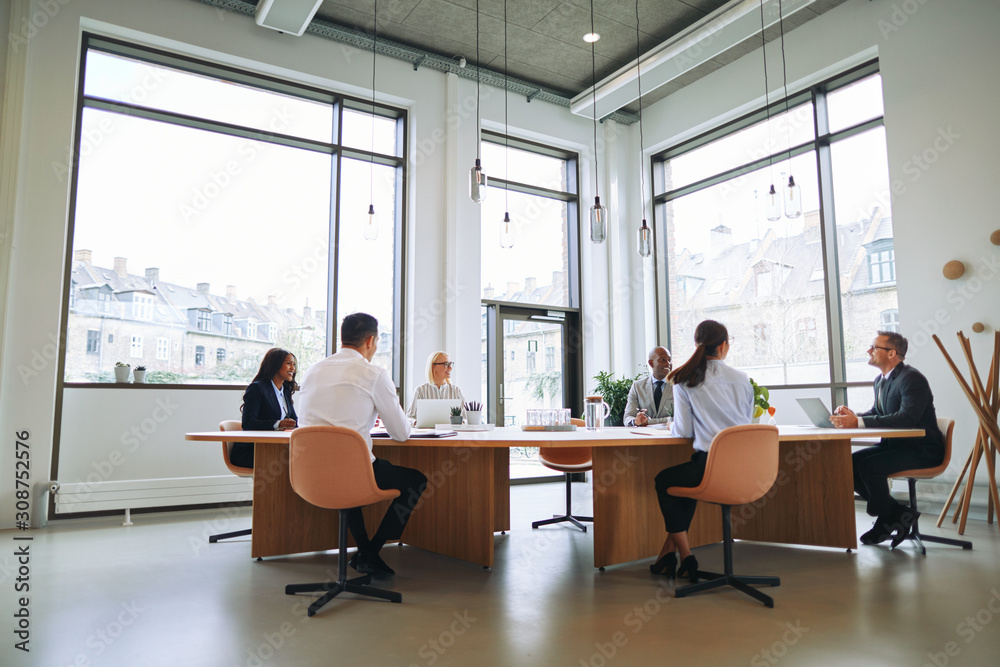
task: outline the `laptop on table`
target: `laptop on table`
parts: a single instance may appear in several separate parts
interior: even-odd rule
[[[833,424],[830,421],[831,412],[826,407],[820,398],[796,398],[797,401],[814,426],[821,428],[833,428]]]
[[[429,428],[433,429],[438,424],[446,424],[450,422],[451,410],[454,406],[461,408],[461,400],[457,399],[416,399],[416,422],[415,426],[418,428]]]

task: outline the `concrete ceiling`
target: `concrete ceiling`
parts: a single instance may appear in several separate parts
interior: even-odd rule
[[[589,89],[593,81],[590,45],[581,39],[591,29],[590,0],[507,0],[507,68],[510,76],[572,98]],[[476,0],[379,0],[377,36],[447,58],[462,56],[471,64],[504,74],[504,0],[479,0],[479,57],[476,52]],[[636,0],[594,0],[594,25],[601,38],[596,44],[596,77],[599,82],[636,61]],[[639,0],[639,50],[643,55],[705,20],[723,6],[736,4],[727,0]],[[643,95],[642,106],[649,105],[759,47],[759,34],[743,39],[672,80]],[[374,21],[374,0],[324,0],[315,19],[371,34]],[[784,27],[786,33],[847,0],[786,0]],[[768,41],[779,37],[778,25],[773,24],[764,33]],[[639,107],[635,101],[621,107],[621,111],[636,112]]]

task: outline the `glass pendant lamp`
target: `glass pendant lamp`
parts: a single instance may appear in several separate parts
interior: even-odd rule
[[[475,166],[471,169],[470,174],[469,191],[471,199],[476,203],[481,203],[485,200],[487,192],[487,175],[482,171],[480,158],[476,158],[475,162]]]
[[[637,231],[637,246],[638,254],[643,257],[649,257],[651,254],[651,244],[652,240],[651,229],[647,224],[646,218],[644,218],[640,227]]]
[[[509,212],[505,212],[503,222],[501,223],[500,240],[501,248],[508,249],[513,247],[515,239],[515,232],[514,225],[510,219]]]
[[[794,182],[794,176],[789,176],[788,184],[785,189],[784,204],[784,212],[786,217],[794,219],[800,216],[802,212],[802,205],[801,188]]]
[[[364,239],[366,240],[373,241],[377,239],[378,233],[378,219],[373,204],[370,204],[366,220],[364,226]]]
[[[772,183],[770,189],[766,196],[765,205],[765,212],[767,220],[772,221],[776,221],[780,220],[782,213],[782,209],[780,197]]]

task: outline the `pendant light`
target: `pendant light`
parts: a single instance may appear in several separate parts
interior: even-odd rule
[[[784,212],[787,218],[798,218],[802,212],[801,188],[795,183],[793,175],[790,173],[784,196]],[[782,2],[778,0],[780,41],[781,45],[783,80],[783,90],[785,102],[785,122],[788,129],[788,146],[789,152],[791,147],[791,131],[788,114],[787,74],[784,42],[783,19]],[[789,153],[789,170],[791,166],[791,157]]]
[[[772,222],[780,220],[781,216],[781,198],[773,183],[773,166],[771,154],[771,131],[769,111],[769,92],[767,80],[766,44],[765,36],[764,0],[760,0],[760,12],[763,71],[764,79],[766,123],[768,134],[768,167],[771,178],[771,184],[765,199],[765,217]]]
[[[476,117],[477,127],[477,156],[473,167],[470,172],[469,190],[471,199],[476,203],[483,202],[487,194],[487,175],[482,171],[481,162],[481,124],[480,101],[480,59],[479,0],[476,0],[476,38],[477,98],[477,113]]]
[[[639,19],[639,1],[636,0],[635,8],[636,18],[636,51],[638,94],[639,111],[640,159],[639,171],[640,175],[640,201],[642,212],[642,220],[641,225],[637,231],[637,253],[644,258],[650,256],[652,252],[652,231],[647,224],[645,213],[645,201],[643,151],[642,101],[641,78]]]
[[[509,183],[509,156],[508,103],[508,75],[507,42],[507,0],[504,0],[504,79],[505,83],[504,92],[504,125],[505,161],[504,180]],[[505,194],[505,209],[504,218],[501,224],[500,242],[501,248],[508,249],[513,247],[515,239],[515,230],[509,214],[509,186],[506,182],[504,186]]]
[[[591,0],[591,33],[589,34],[592,52],[592,91],[594,146],[595,178],[595,202],[590,211],[590,238],[593,243],[600,244],[605,241],[607,230],[607,209],[601,204],[599,194],[599,179],[597,133],[596,82],[596,41],[600,38],[594,27],[594,15],[593,0]]]
[[[365,240],[372,241],[376,240],[378,235],[378,219],[373,205],[374,157],[375,119],[376,121],[375,106],[376,47],[377,39],[377,0],[375,0],[372,48],[373,57],[372,62],[372,98],[370,172],[370,203],[363,230],[363,236]]]

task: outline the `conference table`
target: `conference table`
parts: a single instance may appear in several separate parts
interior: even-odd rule
[[[428,485],[401,539],[402,543],[492,568],[494,560],[494,533],[510,530],[509,450],[513,447],[590,447],[592,456],[594,567],[604,567],[655,556],[666,534],[654,490],[654,476],[663,469],[691,459],[691,439],[672,437],[666,429],[609,427],[594,431],[524,431],[515,426],[486,431],[462,432],[448,438],[412,438],[404,442],[374,439],[374,454],[393,463],[421,470],[428,478]],[[779,426],[779,470],[775,484],[758,500],[732,509],[733,534],[737,539],[850,549],[857,548],[851,452],[851,438],[923,436],[921,429],[826,429],[798,426]],[[338,536],[338,513],[311,505],[299,497],[290,486],[288,472],[290,431],[187,432],[187,441],[253,441],[255,445],[251,558],[257,558],[336,549]],[[693,547],[722,541],[720,507],[700,502],[688,536]],[[369,531],[373,532],[388,505],[388,501],[364,509]],[[539,509],[540,517],[561,507]]]

